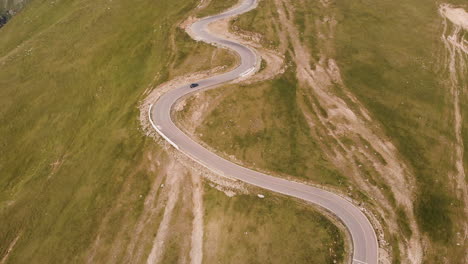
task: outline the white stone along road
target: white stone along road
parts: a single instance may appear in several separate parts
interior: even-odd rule
[[[198,81],[199,86],[191,89],[188,84],[169,91],[162,96],[150,107],[149,114],[150,122],[160,135],[164,138],[174,147],[205,167],[223,176],[233,178],[272,191],[304,200],[324,208],[336,216],[346,227],[351,237],[352,243],[352,264],[378,264],[378,244],[375,232],[371,224],[363,212],[356,206],[344,198],[328,191],[304,184],[275,177],[240,166],[219,156],[205,148],[193,140],[174,124],[171,118],[171,108],[179,99],[191,93],[225,83],[254,73],[258,59],[256,53],[249,48],[238,43],[221,38],[210,33],[207,29],[207,25],[214,21],[244,13],[256,7],[256,0],[246,0],[237,6],[223,13],[202,19],[191,25],[192,35],[198,40],[224,47],[231,49],[239,55],[241,60],[240,65],[231,71]]]

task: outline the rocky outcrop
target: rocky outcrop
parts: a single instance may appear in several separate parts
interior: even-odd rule
[[[0,28],[1,28],[18,12],[25,6],[28,1],[29,0],[0,0]]]

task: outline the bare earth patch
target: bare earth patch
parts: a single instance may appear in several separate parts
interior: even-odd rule
[[[203,257],[203,216],[204,212],[203,205],[203,185],[201,177],[199,174],[192,173],[192,178],[191,176],[193,187],[192,197],[193,205],[193,213],[194,215],[192,231],[191,246],[190,254],[191,264],[201,264]]]
[[[0,264],[5,264],[8,259],[10,253],[13,249],[20,238],[22,234],[23,233],[19,233],[15,238],[10,244],[5,254],[2,258],[0,262]]]
[[[165,204],[165,206],[163,218],[159,226],[156,237],[154,239],[153,245],[150,254],[147,259],[147,264],[159,263],[163,256],[164,248],[172,216],[172,213],[179,196],[180,187],[181,169],[180,165],[172,164],[169,167],[172,175],[166,179],[166,183],[164,188],[169,188],[169,191],[167,193],[167,201]]]
[[[409,220],[413,233],[407,242],[400,241],[400,250],[410,263],[420,263],[422,259],[422,248],[421,239],[415,219],[413,207],[414,189],[413,177],[405,162],[401,158],[391,141],[377,125],[363,105],[347,89],[341,77],[339,68],[333,58],[327,57],[327,51],[318,50],[319,57],[318,61],[313,59],[308,49],[301,41],[299,32],[294,23],[294,7],[289,0],[276,0],[280,20],[293,48],[293,59],[296,65],[296,75],[299,81],[308,91],[303,94],[303,99],[312,102],[313,108],[313,113],[309,113],[309,125],[325,139],[331,137],[336,144],[329,146],[322,145],[330,159],[346,175],[351,176],[362,190],[372,194],[375,202],[379,203],[381,207],[376,208],[385,219],[388,226],[393,233],[399,233],[400,229],[391,199],[382,187],[377,186],[370,181],[369,177],[378,177],[378,182],[383,182],[391,189],[392,195],[399,207],[403,208]],[[316,19],[320,29],[318,33],[324,48],[332,40],[336,23],[335,18],[326,16],[321,19]],[[333,91],[334,87],[341,90],[343,95],[338,95]],[[380,235],[381,246],[387,244]],[[327,115],[320,114],[323,108]],[[310,112],[304,107],[303,112]],[[365,172],[374,172],[370,175]],[[323,4],[325,9],[328,4]]]
[[[468,45],[465,36],[468,32],[468,14],[463,8],[456,8],[447,4],[442,4],[439,8],[439,12],[443,19],[443,32],[441,38],[444,44],[446,52],[445,60],[443,64],[448,73],[449,77],[448,84],[450,93],[452,97],[453,110],[453,122],[455,135],[454,154],[454,162],[456,171],[452,173],[453,185],[459,199],[464,200],[465,210],[465,219],[468,217],[468,187],[466,183],[466,178],[464,162],[464,146],[462,134],[463,115],[461,109],[461,103],[460,96],[466,92],[468,79],[467,75],[468,49]],[[462,245],[466,243],[468,232],[468,224],[465,220],[463,230],[465,233],[460,235],[458,244]],[[468,262],[468,255],[466,255],[466,262]]]

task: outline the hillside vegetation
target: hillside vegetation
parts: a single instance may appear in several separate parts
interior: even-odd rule
[[[46,263],[76,261],[82,262],[85,253],[97,234],[102,218],[118,199],[121,192],[130,184],[132,191],[125,193],[126,203],[123,207],[129,209],[131,214],[127,219],[121,210],[108,225],[109,230],[118,229],[122,226],[131,227],[143,209],[139,195],[147,194],[155,173],[149,173],[144,154],[159,149],[139,131],[137,103],[158,72],[157,82],[163,81],[168,77],[167,64],[171,55],[167,38],[171,31],[171,26],[181,19],[196,3],[187,1],[164,2],[138,1],[57,1],[53,2],[36,0],[0,30],[0,82],[1,122],[0,186],[1,190],[0,203],[1,234],[0,255],[4,256],[10,246],[15,246],[8,259],[12,263]]]
[[[225,236],[226,229],[238,220],[239,207],[247,203],[253,205],[252,210],[242,212],[243,222],[250,228],[257,225],[259,214],[270,211],[270,217],[262,222],[275,230],[294,229],[293,238],[309,242],[297,244],[298,263],[314,260],[338,261],[345,259],[343,236],[332,223],[317,212],[280,197],[268,202],[262,202],[254,194],[238,196],[234,200],[209,189],[203,194],[206,182],[200,179],[200,173],[174,156],[174,151],[167,151],[140,130],[138,106],[146,91],[178,75],[233,64],[236,60],[229,52],[193,41],[176,25],[196,11],[197,2],[189,0],[161,1],[88,0],[68,1],[33,0],[4,27],[0,29],[0,187],[0,263],[144,263],[148,259],[168,263],[186,262],[199,256],[194,248],[201,250],[218,236],[239,237],[243,227]],[[268,236],[270,230],[259,228],[256,234],[263,240],[236,240],[240,246],[262,252],[280,252],[294,254],[283,249],[282,237]],[[233,247],[227,242],[210,251],[205,263],[217,263],[217,259],[230,259]],[[200,201],[207,205],[201,216],[210,216],[200,226],[195,223]],[[214,221],[222,228],[212,229],[204,239],[197,232]],[[312,239],[309,234],[320,234]],[[312,248],[316,254],[307,253]],[[244,257],[255,257],[253,253]]]
[[[438,14],[438,2],[414,1],[410,2],[385,1],[374,8],[369,8],[365,1],[348,2],[339,0],[337,7],[342,15],[341,23],[344,26],[337,30],[337,59],[343,72],[344,80],[385,129],[387,133],[396,144],[401,154],[409,163],[414,172],[416,187],[415,213],[420,228],[432,243],[432,248],[426,251],[426,261],[433,263],[464,263],[466,259],[466,226],[467,216],[463,212],[466,205],[463,196],[458,196],[459,190],[453,178],[457,158],[455,152],[456,146],[454,125],[452,96],[447,81],[447,63],[439,58],[447,56],[441,40],[443,19]],[[468,136],[464,133],[463,140],[466,148]],[[464,118],[462,127],[468,126],[468,119]],[[379,10],[392,10],[392,12],[379,12]],[[463,162],[465,168],[467,163],[465,158]],[[464,76],[468,75],[465,67]],[[450,3],[457,4],[457,0]]]
[[[301,263],[346,263],[346,246],[344,240],[343,227],[338,223],[338,227],[320,212],[310,209],[310,205],[286,199],[276,195],[267,194],[264,199],[249,195],[241,195],[230,198],[212,187],[205,187],[205,238],[204,259],[205,263]]]
[[[382,257],[397,263],[465,263],[468,257],[466,253],[466,180],[464,176],[467,160],[463,153],[467,145],[465,107],[461,102],[461,115],[457,115],[457,102],[466,101],[467,54],[449,41],[466,41],[466,31],[440,15],[440,3],[423,1],[316,1],[262,0],[256,9],[234,20],[232,24],[233,32],[242,33],[247,40],[253,40],[286,56],[285,72],[268,81],[251,84],[231,85],[199,95],[196,99],[187,101],[186,108],[179,116],[183,118],[193,116],[193,112],[207,105],[212,105],[193,129],[195,135],[207,145],[239,163],[286,177],[294,176],[301,180],[322,184],[355,198],[373,211],[383,228],[380,243],[389,255],[381,252]],[[463,1],[451,1],[454,6]],[[182,126],[190,124],[182,120]]]
[[[23,8],[30,0],[0,0],[0,13],[10,10],[12,10],[16,12]]]

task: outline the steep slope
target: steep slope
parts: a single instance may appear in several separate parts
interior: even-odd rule
[[[332,188],[346,193],[359,201],[376,216],[376,226],[381,232],[380,243],[385,250],[380,255],[396,263],[466,263],[466,180],[464,173],[466,158],[463,154],[465,148],[463,106],[458,106],[463,99],[466,86],[466,34],[459,19],[446,18],[447,8],[440,10],[437,2],[415,1],[385,1],[371,4],[367,1],[313,1],[263,0],[257,9],[234,21],[232,31],[243,34],[245,42],[254,42],[285,56],[284,73],[268,81],[251,84],[232,85],[220,90],[207,92],[187,100],[185,109],[179,113],[182,126],[213,148],[240,163],[288,177],[294,176],[311,183],[325,184]],[[201,108],[209,111],[201,116],[195,112]],[[196,122],[186,121],[185,117],[198,117]],[[265,70],[273,66],[266,61]]]
[[[18,12],[26,5],[28,1],[26,0],[1,0],[0,3],[0,28],[4,25]]]
[[[172,25],[194,6],[195,2],[183,1],[164,3],[168,10],[161,10],[160,5],[147,1],[138,1],[131,4],[124,1],[46,1],[34,1],[0,31],[0,62],[2,69],[0,76],[0,99],[3,106],[0,112],[1,155],[0,159],[1,215],[0,255],[8,256],[8,263],[44,263],[77,261],[82,262],[87,256],[88,249],[99,232],[106,243],[98,248],[104,252],[112,251],[111,247],[121,248],[109,242],[131,234],[143,210],[142,197],[150,194],[150,186],[155,181],[164,179],[168,157],[162,153],[160,148],[144,137],[138,129],[138,112],[136,107],[143,91],[152,83],[156,72],[160,73],[155,81],[161,82],[169,74],[165,68],[172,55],[166,36],[170,34]],[[150,164],[156,155],[161,165]],[[120,226],[121,234],[108,233]],[[159,224],[155,217],[148,227]]]
[[[236,219],[239,207],[248,202],[253,210],[241,213],[246,227],[255,226],[260,213],[271,212],[262,223],[279,231],[289,230],[299,240],[309,243],[297,243],[297,262],[315,259],[331,261],[345,259],[343,236],[335,225],[317,212],[269,194],[263,201],[256,197],[256,190],[247,191],[202,180],[206,173],[164,148],[164,142],[145,136],[140,126],[138,106],[150,90],[161,88],[160,84],[178,75],[211,69],[222,70],[234,64],[235,60],[230,53],[191,40],[176,24],[198,11],[198,2],[187,0],[165,1],[82,0],[76,1],[53,1],[33,0],[0,31],[0,161],[0,263],[142,263],[154,260],[166,263],[201,263],[206,246],[219,236],[236,238],[244,233],[244,227],[225,234],[225,228],[210,228],[214,226],[229,228]],[[260,229],[254,234],[265,240],[249,239],[241,240],[251,249],[267,252],[264,248],[287,256],[288,252],[281,246],[286,242],[283,237],[268,237],[269,230]],[[231,244],[223,242],[218,249],[210,250],[209,263],[229,257]],[[244,193],[233,200],[212,189],[208,185],[225,190],[227,194]],[[205,238],[205,226],[209,226],[210,235]],[[311,239],[307,238],[310,233],[320,234]],[[311,256],[310,248],[318,253]]]
[[[26,5],[29,0],[0,0],[0,13],[2,13],[6,11],[10,11],[16,12],[20,10]]]

